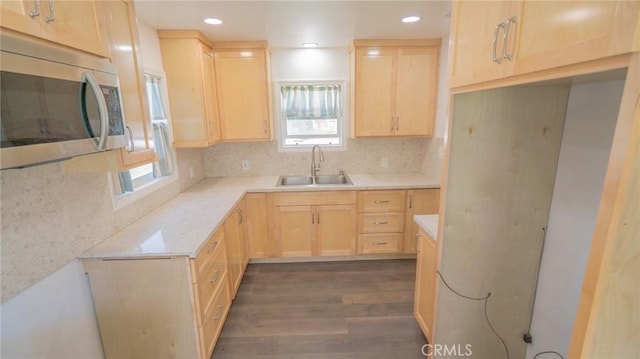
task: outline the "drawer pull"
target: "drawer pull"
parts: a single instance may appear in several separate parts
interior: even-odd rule
[[[387,245],[387,242],[375,242],[374,245]]]
[[[214,241],[210,248],[207,251],[207,253],[212,253],[214,251],[218,244],[218,241]]]
[[[219,313],[215,318],[214,316],[214,320],[220,320],[223,314],[224,310],[224,306],[222,305],[218,305],[218,309],[220,309]]]
[[[220,270],[216,270],[215,273],[215,274],[214,278],[210,279],[210,283],[213,284],[219,279],[220,275]]]
[[[385,225],[389,223],[386,221],[382,222],[378,222],[374,221],[373,224],[376,225]]]
[[[389,203],[389,200],[375,200],[374,203],[379,204],[384,204]]]

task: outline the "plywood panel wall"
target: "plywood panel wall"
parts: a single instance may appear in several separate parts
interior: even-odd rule
[[[487,307],[488,316],[508,346],[511,358],[523,358],[527,348],[521,337],[528,329],[544,228],[547,223],[569,91],[567,86],[507,88],[457,95],[454,100],[452,116],[441,262],[441,272],[452,287],[467,296],[482,297],[491,292]],[[505,348],[492,332],[484,319],[484,302],[463,299],[441,286],[439,293],[434,343],[453,345],[472,344],[473,358],[506,358]]]

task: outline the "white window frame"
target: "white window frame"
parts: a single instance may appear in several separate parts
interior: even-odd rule
[[[281,86],[296,85],[315,85],[319,84],[338,85],[341,87],[341,114],[340,123],[338,129],[338,136],[340,139],[340,145],[321,145],[323,150],[332,151],[347,151],[347,142],[349,131],[348,93],[347,80],[343,79],[323,79],[321,80],[284,80],[274,81],[274,92],[275,96],[273,96],[274,110],[273,118],[275,119],[275,128],[278,146],[278,152],[309,152],[314,145],[285,146],[284,142],[286,134],[285,120],[282,115],[281,90]]]
[[[108,182],[110,189],[112,200],[113,209],[116,210],[125,207],[137,201],[178,181],[178,166],[176,161],[175,148],[172,146],[170,150],[174,159],[175,167],[173,173],[147,181],[132,191],[134,192],[119,193],[115,190],[120,186],[120,181],[118,172],[108,173]],[[170,116],[170,111],[168,97],[168,92],[166,84],[166,75],[164,71],[145,68],[143,75],[150,75],[162,78],[159,89],[163,104],[164,112],[166,116]],[[173,143],[171,127],[168,133],[171,142]],[[145,94],[146,92],[146,78],[145,80]],[[169,121],[169,128],[171,125],[171,121]],[[153,127],[151,127],[150,131],[153,131]]]

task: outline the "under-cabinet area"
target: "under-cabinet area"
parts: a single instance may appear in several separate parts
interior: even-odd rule
[[[279,191],[272,188],[275,178],[269,178],[270,186],[265,186],[266,180],[247,178],[240,184],[218,179],[206,180],[162,207],[121,233],[83,255],[83,262],[90,281],[106,356],[120,358],[187,357],[210,358],[234,298],[240,289],[245,270],[249,262],[273,262],[408,258],[415,258],[415,254],[403,251],[405,216],[416,214],[437,214],[438,185],[413,187],[410,180],[391,190],[400,177],[384,175],[360,177],[352,174],[353,185],[346,189],[333,187],[326,190]],[[417,197],[416,192],[429,192],[429,196]],[[165,278],[160,286],[152,278]],[[114,292],[116,288],[132,288]],[[174,217],[168,224],[164,219]]]

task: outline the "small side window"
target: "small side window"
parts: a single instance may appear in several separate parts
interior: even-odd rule
[[[342,83],[283,83],[279,85],[280,91],[280,96],[282,148],[298,148],[311,147],[316,144],[330,147],[341,147],[343,143]]]
[[[115,184],[117,194],[122,195],[133,192],[157,180],[157,179],[171,175],[175,169],[175,162],[169,134],[169,121],[166,115],[165,108],[161,94],[162,83],[163,77],[151,74],[145,74],[146,89],[152,126],[151,136],[152,144],[158,158],[156,162],[136,167],[126,171],[118,172]]]

